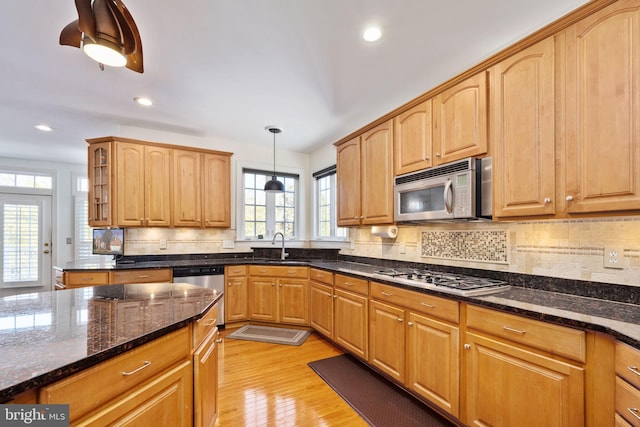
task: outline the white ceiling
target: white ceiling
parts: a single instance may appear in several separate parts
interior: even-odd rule
[[[103,71],[78,49],[57,44],[61,29],[77,17],[73,0],[5,0],[0,3],[2,54],[0,60],[0,156],[79,163],[86,162],[86,138],[120,134],[120,126],[146,128],[243,143],[271,144],[272,138],[263,127],[273,124],[284,129],[278,137],[278,147],[308,153],[341,138],[425,92],[586,2],[582,0],[470,0],[448,1],[422,0],[202,0],[174,1],[124,0],[141,32],[145,71],[142,75],[127,69],[107,68]],[[369,22],[383,26],[383,40],[367,45],[359,35]],[[153,98],[155,105],[146,109],[131,101],[142,94]],[[55,130],[44,134],[33,126],[45,122]]]

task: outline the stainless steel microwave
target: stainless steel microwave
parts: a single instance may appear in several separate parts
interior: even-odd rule
[[[471,157],[466,159],[442,165],[424,170],[395,177],[394,182],[394,218],[396,222],[414,222],[436,220],[461,220],[490,219],[492,215],[492,157],[479,159]]]

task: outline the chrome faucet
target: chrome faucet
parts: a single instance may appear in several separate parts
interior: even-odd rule
[[[272,242],[273,245],[275,245],[276,238],[279,234],[281,236],[282,240],[282,244],[281,255],[280,259],[283,260],[285,260],[288,255],[289,257],[289,254],[285,252],[285,238],[283,233],[281,232],[276,232],[274,235]]]

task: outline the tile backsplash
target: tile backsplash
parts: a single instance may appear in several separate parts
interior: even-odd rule
[[[475,223],[439,223],[420,225],[400,225],[397,239],[389,239],[372,236],[369,228],[351,229],[351,236],[356,242],[350,249],[342,249],[341,254],[491,270],[505,271],[551,277],[640,286],[640,217],[612,217],[600,219],[527,221],[510,223],[479,222]],[[621,269],[604,268],[604,252],[609,246],[622,249]]]

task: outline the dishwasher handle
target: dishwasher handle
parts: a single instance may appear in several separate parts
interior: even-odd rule
[[[220,265],[214,266],[206,266],[184,267],[173,267],[173,277],[184,277],[199,276],[224,275],[224,266]]]

